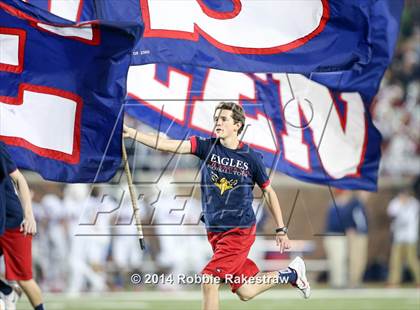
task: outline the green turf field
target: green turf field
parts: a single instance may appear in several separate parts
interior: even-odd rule
[[[420,310],[420,289],[371,289],[349,290],[336,290],[324,289],[314,290],[312,298],[308,300],[302,300],[295,290],[285,289],[283,290],[272,290],[248,302],[241,302],[228,291],[221,292],[221,310],[255,310],[293,309],[300,310],[369,310],[373,309],[384,310]],[[99,309],[108,310],[153,309],[169,309],[173,310],[180,309],[200,309],[200,291],[168,292],[152,291],[154,292],[106,293],[95,295],[83,295],[71,298],[62,294],[46,295],[46,306],[48,310],[82,310]],[[25,298],[19,302],[17,309],[32,309]]]

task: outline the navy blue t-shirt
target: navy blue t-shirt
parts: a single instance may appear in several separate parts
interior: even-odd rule
[[[3,167],[3,173],[6,174],[3,181],[3,191],[5,206],[5,215],[5,223],[3,227],[8,228],[15,228],[19,227],[23,220],[23,212],[22,207],[11,178],[9,174],[13,172],[17,169],[16,165],[12,159],[4,143],[0,141],[0,154],[1,160]],[[3,205],[1,209],[4,209]],[[0,231],[1,233],[1,226]]]
[[[328,211],[326,221],[326,232],[334,234],[345,234],[345,231],[349,228],[351,216],[349,210],[346,205],[341,205],[337,203],[337,205],[331,204]]]
[[[332,204],[330,206],[327,214],[326,225],[326,232],[328,233],[341,234],[345,234],[346,230],[351,227],[351,211],[349,206],[349,202],[340,204],[339,202],[336,202],[336,205]]]
[[[268,186],[270,182],[263,163],[261,154],[255,152],[248,146],[241,143],[240,147],[234,150],[224,147],[218,139],[212,138],[207,139],[196,137],[191,137],[192,154],[196,155],[202,160],[201,171],[202,176],[201,181],[201,190],[204,221],[208,231],[217,232],[226,231],[233,228],[239,227],[243,228],[250,227],[255,224],[256,220],[254,212],[252,208],[253,196],[253,189],[256,182],[262,190]]]
[[[342,204],[337,203],[337,208],[333,205],[330,206],[327,216],[326,231],[330,233],[335,233],[344,234],[346,230],[351,228],[362,234],[367,234],[368,230],[367,223],[367,219],[364,207],[362,203],[356,198],[352,198],[351,200],[346,203]]]
[[[368,218],[367,220],[366,210],[363,204],[359,199],[355,198],[353,198],[349,204],[349,212],[351,213],[350,228],[351,228],[355,229],[357,233],[362,234],[367,234],[368,232]]]

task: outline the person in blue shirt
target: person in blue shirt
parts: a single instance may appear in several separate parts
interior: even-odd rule
[[[40,288],[34,280],[32,274],[32,235],[36,233],[36,224],[32,210],[31,197],[30,191],[26,180],[22,174],[17,168],[4,143],[0,141],[0,249],[4,257],[6,269],[5,278],[9,281],[16,281],[26,294],[34,309],[39,310],[43,310],[42,294]],[[15,309],[17,300],[17,295],[15,290],[4,281],[0,281],[0,295],[6,305],[6,309]]]
[[[331,204],[328,210],[326,220],[326,234],[324,240],[324,245],[329,263],[330,279],[331,286],[337,288],[341,288],[349,286],[354,288],[360,286],[364,271],[367,259],[367,218],[365,209],[363,203],[353,191],[348,190],[334,189],[335,199]]]
[[[232,291],[238,295],[240,299],[246,301],[281,282],[288,282],[301,290],[305,298],[309,297],[310,289],[303,260],[299,257],[290,263],[289,268],[280,271],[266,272],[260,272],[255,263],[247,257],[251,247],[255,240],[255,215],[252,209],[253,191],[255,183],[262,189],[268,205],[277,225],[276,234],[276,240],[281,252],[290,248],[290,242],[287,235],[287,229],[284,224],[277,196],[270,184],[261,156],[239,140],[239,135],[245,127],[245,113],[241,106],[232,102],[221,102],[216,108],[214,114],[214,128],[215,138],[203,138],[194,136],[184,141],[167,139],[139,132],[124,125],[124,136],[135,140],[147,146],[163,151],[184,154],[193,154],[201,159],[201,190],[203,214],[203,218],[208,234],[208,238],[214,253],[210,261],[202,271],[203,277],[202,289],[203,295],[203,309],[209,309],[214,310],[219,308],[219,297],[220,279],[231,285]]]
[[[351,200],[351,192],[338,189],[334,189],[334,196],[335,198],[331,203],[327,212],[326,221],[326,225],[324,240],[324,246],[329,268],[329,281],[331,286],[335,288],[342,288],[346,287],[348,283],[347,278],[348,270],[347,266],[348,250],[348,244],[346,235],[346,231],[349,226],[350,220],[350,214],[346,204]]]
[[[368,255],[368,219],[365,206],[365,202],[369,196],[368,192],[358,191],[360,192],[353,192],[353,197],[348,205],[350,218],[348,227],[346,232],[348,240],[349,256],[349,288],[357,288],[361,287],[367,263]]]

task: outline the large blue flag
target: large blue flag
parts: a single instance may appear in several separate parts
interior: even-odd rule
[[[119,21],[136,21],[145,25],[144,36],[133,51],[133,64],[138,65],[154,63],[183,64],[210,67],[225,70],[247,72],[296,72],[333,71],[356,68],[370,61],[371,51],[369,39],[371,18],[370,11],[375,0],[264,0],[235,0],[227,1],[205,0],[83,0],[26,0],[47,9],[56,14],[74,20],[97,19]]]
[[[401,0],[337,1],[322,1],[323,8],[328,5],[330,16],[322,32],[302,45],[291,50],[273,55],[262,54],[254,55],[229,52],[212,45],[208,37],[199,35],[196,41],[187,39],[157,38],[149,35],[134,49],[135,64],[152,61],[197,64],[212,66],[216,63],[226,70],[233,70],[225,66],[235,66],[236,70],[259,71],[260,65],[270,66],[270,72],[283,65],[282,58],[291,60],[290,65],[296,66],[292,71],[305,67],[304,72],[309,72],[313,69],[331,71],[312,73],[305,76],[289,74],[254,74],[234,73],[183,65],[169,66],[165,65],[133,66],[130,70],[128,83],[129,97],[129,113],[176,138],[185,138],[192,134],[212,135],[211,115],[215,104],[221,100],[233,100],[241,102],[245,107],[249,126],[243,137],[245,141],[264,153],[267,166],[306,181],[333,185],[346,188],[375,190],[380,156],[380,135],[372,123],[369,112],[370,103],[376,92],[383,74],[391,59],[397,36],[402,4]],[[150,4],[159,5],[158,1],[141,1],[141,11],[137,0],[115,1],[81,1],[73,0],[89,9],[89,3],[94,2],[93,13],[80,14],[89,20],[89,14],[93,17],[140,21],[145,17],[144,12],[149,12]],[[201,12],[219,21],[221,16],[228,16],[227,20],[239,17],[250,1],[217,2],[204,0],[200,1],[184,1],[186,15],[190,5],[199,5]],[[345,62],[320,66],[316,57],[320,47],[326,48],[323,55],[324,61],[337,60],[343,54],[334,50],[342,46],[353,55],[358,55],[355,62]],[[344,37],[350,45],[357,41],[361,44],[355,49],[341,42]],[[332,37],[337,45],[328,45]],[[161,53],[155,54],[150,52],[156,48]],[[146,20],[146,32],[151,29]],[[143,48],[148,44],[152,46],[149,50]],[[151,60],[154,56],[165,58]],[[362,50],[369,52],[358,54]]]
[[[36,6],[53,14],[74,22],[88,21],[97,19],[95,0],[20,0],[35,6]]]
[[[119,167],[121,160],[121,119],[117,122],[126,93],[126,78],[130,60],[130,52],[140,36],[141,28],[138,24],[126,24],[123,28],[107,23],[88,23],[81,25],[76,25],[37,8],[16,0],[2,0],[0,4],[0,139],[7,143],[19,167],[37,171],[46,179],[70,182],[80,182],[103,181],[110,179]],[[118,135],[113,140],[113,134]]]
[[[191,135],[212,136],[213,124],[212,118],[215,106],[222,100],[232,100],[240,102],[245,108],[248,126],[242,138],[247,143],[263,153],[265,164],[269,167],[305,181],[331,185],[342,188],[376,190],[380,151],[381,135],[372,123],[369,110],[372,99],[376,93],[385,70],[391,61],[399,29],[399,22],[402,9],[402,1],[376,1],[371,8],[371,32],[372,61],[358,70],[335,73],[321,73],[306,75],[278,73],[274,74],[250,74],[229,72],[188,66],[149,65],[130,67],[128,80],[129,104],[126,109],[128,113],[173,137],[182,139]]]

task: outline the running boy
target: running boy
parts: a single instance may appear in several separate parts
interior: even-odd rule
[[[290,263],[289,268],[281,271],[261,272],[252,260],[247,258],[250,249],[255,240],[256,220],[252,207],[253,195],[253,188],[256,182],[263,192],[270,210],[276,222],[276,240],[281,252],[290,248],[290,242],[287,235],[287,228],[284,224],[279,203],[275,192],[271,186],[260,155],[239,140],[239,135],[243,131],[245,123],[245,115],[241,106],[232,102],[221,102],[215,109],[214,117],[216,138],[210,138],[206,139],[194,137],[184,141],[165,139],[139,132],[124,125],[124,136],[131,138],[147,146],[163,151],[184,154],[194,154],[202,160],[201,175],[202,173],[201,188],[203,213],[209,240],[213,250],[213,257],[202,272],[204,276],[202,287],[203,297],[203,309],[212,310],[219,308],[219,299],[218,292],[220,285],[220,278],[231,285],[232,292],[237,294],[241,300],[247,301],[264,291],[280,283],[289,283],[301,290],[306,299],[310,294],[310,287],[306,277],[305,265],[302,259],[298,257]]]

